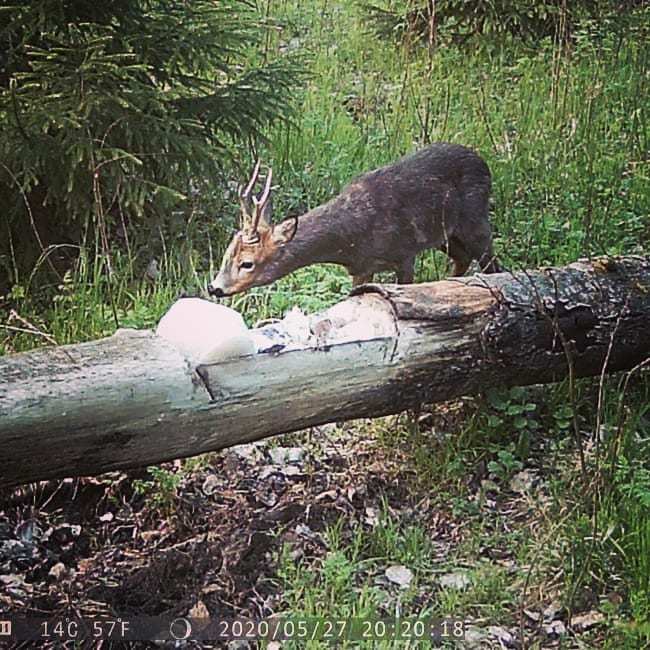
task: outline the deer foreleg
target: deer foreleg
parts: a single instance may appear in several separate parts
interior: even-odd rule
[[[414,280],[414,270],[415,258],[411,257],[403,261],[400,265],[397,270],[397,279],[399,284],[412,284]]]

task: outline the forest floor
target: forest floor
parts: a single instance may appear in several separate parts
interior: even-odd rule
[[[563,574],[554,564],[559,549],[553,538],[553,485],[558,465],[549,462],[550,443],[537,442],[526,462],[494,475],[483,458],[465,468],[462,489],[454,491],[444,477],[432,491],[413,460],[414,446],[431,455],[477,406],[475,400],[464,400],[420,414],[325,426],[143,471],[51,482],[18,489],[5,501],[0,522],[0,567],[4,587],[0,603],[5,614],[55,619],[73,614],[86,619],[101,617],[131,621],[146,616],[256,620],[279,616],[294,619],[388,619],[402,617],[462,620],[463,648],[601,647],[607,620],[595,598],[580,593],[570,611],[562,602]],[[615,606],[623,599],[614,586],[607,597]],[[226,642],[201,642],[200,647],[228,647]],[[377,647],[394,647],[396,640],[387,638]],[[297,638],[281,647],[305,647]],[[396,430],[404,431],[400,441],[388,439]],[[55,647],[56,633],[41,647]],[[411,641],[411,647],[428,647],[430,643]]]

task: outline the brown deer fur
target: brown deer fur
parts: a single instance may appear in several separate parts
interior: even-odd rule
[[[499,272],[499,267],[493,253],[491,228],[488,218],[488,207],[491,179],[487,164],[473,151],[460,145],[436,143],[387,166],[366,173],[352,181],[338,196],[301,216],[272,226],[269,219],[270,176],[262,201],[254,200],[255,215],[250,214],[252,205],[248,196],[242,195],[243,228],[235,236],[224,256],[221,270],[209,287],[210,294],[220,296],[231,295],[255,286],[266,285],[299,268],[316,263],[330,262],[344,265],[353,277],[354,285],[369,281],[375,272],[395,269],[399,283],[413,283],[415,257],[422,250],[433,248],[446,252],[454,264],[454,275],[464,274],[474,258],[486,273]],[[259,165],[246,191],[252,189]]]

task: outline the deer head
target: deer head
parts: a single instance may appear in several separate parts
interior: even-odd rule
[[[284,273],[278,272],[277,265],[283,254],[282,248],[293,239],[297,228],[297,219],[289,220],[276,225],[271,225],[271,214],[272,210],[271,193],[272,169],[268,169],[264,190],[259,198],[252,193],[260,172],[260,163],[258,159],[251,177],[246,187],[240,186],[238,191],[241,211],[241,226],[239,231],[235,234],[224,255],[218,276],[208,285],[208,293],[219,298],[235,294],[256,286],[261,286],[272,282]]]

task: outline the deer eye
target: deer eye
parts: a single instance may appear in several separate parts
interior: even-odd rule
[[[240,263],[239,267],[242,271],[243,270],[249,271],[253,269],[254,265],[254,263],[250,261],[245,261]]]

